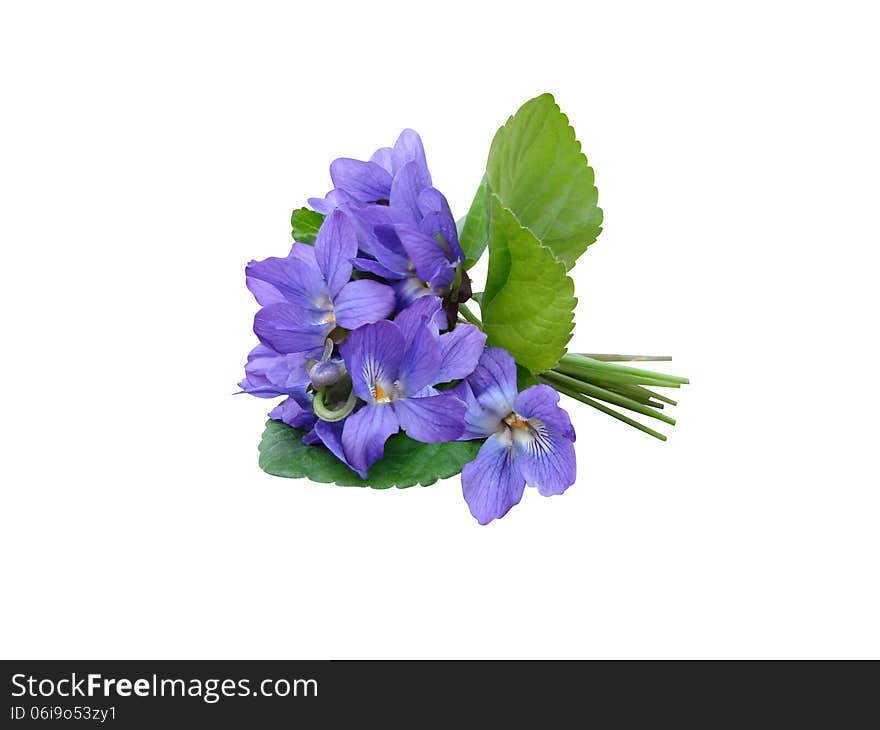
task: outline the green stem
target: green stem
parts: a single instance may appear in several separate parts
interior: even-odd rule
[[[613,363],[600,361],[573,354],[567,354],[562,357],[560,364],[592,370],[610,374],[614,373],[624,375],[639,376],[653,380],[665,381],[673,383],[686,384],[690,383],[687,378],[629,367]]]
[[[677,402],[661,394],[655,393],[652,391],[652,398],[662,402],[673,406],[677,406]]]
[[[672,357],[668,356],[633,355],[611,354],[583,353],[575,353],[593,360],[608,362],[622,362],[645,361],[671,361]]]
[[[467,321],[476,326],[482,329],[482,323],[480,319],[474,314],[469,309],[466,304],[460,302],[459,307],[459,313],[467,319]]]
[[[662,441],[667,441],[666,436],[608,407],[603,404],[580,393],[569,389],[564,386],[552,382],[548,379],[541,377],[540,379],[544,382],[567,396],[592,407]]]
[[[324,404],[326,389],[322,389],[315,393],[313,399],[313,409],[316,415],[322,420],[330,422],[335,422],[341,420],[353,412],[357,400],[353,390],[349,394],[345,403],[339,409],[331,409]]]
[[[614,392],[553,371],[549,371],[542,374],[542,376],[585,395],[590,396],[662,421],[675,426],[675,420],[667,415],[629,398]]]
[[[674,406],[678,403],[653,391],[638,385],[631,385],[610,383],[605,383],[600,380],[594,383],[600,386],[614,391],[638,401],[643,402],[649,405],[657,405],[652,402],[652,399]]]
[[[653,396],[653,392],[638,385],[634,385],[615,383],[607,383],[600,380],[598,381],[587,381],[599,386],[619,393],[634,400],[647,404]]]
[[[569,360],[564,359],[552,369],[570,376],[593,381],[601,381],[607,383],[615,383],[637,385],[648,385],[656,387],[680,387],[680,383],[673,381],[614,371],[605,370]]]

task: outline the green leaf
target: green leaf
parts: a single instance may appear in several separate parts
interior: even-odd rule
[[[491,191],[499,196],[504,206],[569,268],[601,232],[602,210],[597,206],[598,193],[594,183],[594,173],[590,167],[572,128],[550,94],[544,94],[525,103],[498,131],[493,140],[487,163],[487,174]]]
[[[573,282],[566,274],[565,265],[525,227],[521,225],[512,211],[503,206],[498,196],[493,194],[491,198],[489,260],[486,287],[481,305],[483,326],[488,345],[505,348],[518,363],[534,373],[540,373],[553,367],[566,352],[566,345],[571,337],[573,328],[573,312],[576,302]]]
[[[259,448],[260,453],[259,464],[262,469],[272,475],[293,478],[307,478],[315,482],[332,483],[342,486],[357,486],[383,489],[395,486],[402,488],[418,485],[428,486],[440,479],[450,477],[460,472],[464,465],[474,459],[483,441],[456,441],[437,444],[426,444],[412,440],[402,433],[393,436],[386,442],[384,457],[371,467],[366,480],[360,478],[322,445],[304,445],[301,440],[305,432],[294,429],[279,421],[268,420]]]
[[[293,211],[291,218],[292,234],[294,241],[310,244],[314,244],[317,236],[318,231],[324,219],[323,215],[316,211],[303,207]]]
[[[469,269],[477,262],[488,244],[489,229],[488,208],[488,177],[484,175],[465,220],[459,237],[462,248],[466,256],[464,268]]]

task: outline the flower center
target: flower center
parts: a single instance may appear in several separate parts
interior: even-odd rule
[[[514,429],[529,429],[529,423],[527,419],[523,419],[520,415],[515,412],[512,412],[502,420],[509,426]]]
[[[526,450],[534,455],[545,453],[551,449],[551,444],[546,425],[538,418],[525,418],[516,412],[512,412],[502,420],[509,427],[504,429],[504,433],[513,446]]]
[[[376,382],[374,386],[374,391],[373,396],[375,403],[387,403],[391,401],[391,397],[382,387],[380,383]]]
[[[317,308],[325,312],[325,317],[318,323],[323,325],[330,324],[335,324],[336,321],[334,305],[332,300],[329,295],[325,295],[318,298],[316,302]]]

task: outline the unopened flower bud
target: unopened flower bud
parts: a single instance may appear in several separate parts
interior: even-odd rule
[[[334,384],[339,380],[343,372],[343,368],[339,364],[332,361],[318,361],[311,369],[309,373],[312,385],[317,390],[321,389]]]

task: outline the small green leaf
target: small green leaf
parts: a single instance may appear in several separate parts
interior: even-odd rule
[[[293,211],[291,218],[292,234],[294,241],[310,244],[314,244],[317,236],[318,231],[325,217],[316,211],[303,207]]]
[[[488,177],[484,175],[464,222],[460,235],[460,243],[466,256],[465,269],[470,269],[479,259],[488,244]]]
[[[566,352],[566,345],[571,337],[573,328],[573,311],[576,304],[573,282],[566,274],[565,265],[525,227],[521,225],[514,214],[502,204],[498,196],[491,196],[489,260],[486,287],[481,305],[483,326],[488,345],[505,348],[518,363],[534,373],[540,373],[553,367]]]
[[[294,429],[279,421],[268,420],[259,448],[260,453],[259,464],[262,469],[272,475],[293,478],[307,478],[315,482],[332,483],[342,486],[357,486],[383,489],[395,486],[402,488],[418,485],[429,486],[438,480],[458,474],[466,463],[474,459],[483,441],[456,441],[437,444],[426,444],[412,440],[402,433],[393,436],[386,442],[384,456],[369,469],[368,479],[363,480],[340,461],[324,446],[302,444],[303,431]]]
[[[572,128],[550,94],[544,94],[525,103],[498,131],[493,140],[487,163],[487,175],[491,191],[499,196],[504,206],[569,268],[601,232],[602,210],[597,206],[598,193],[594,183],[594,173],[590,167]]]

